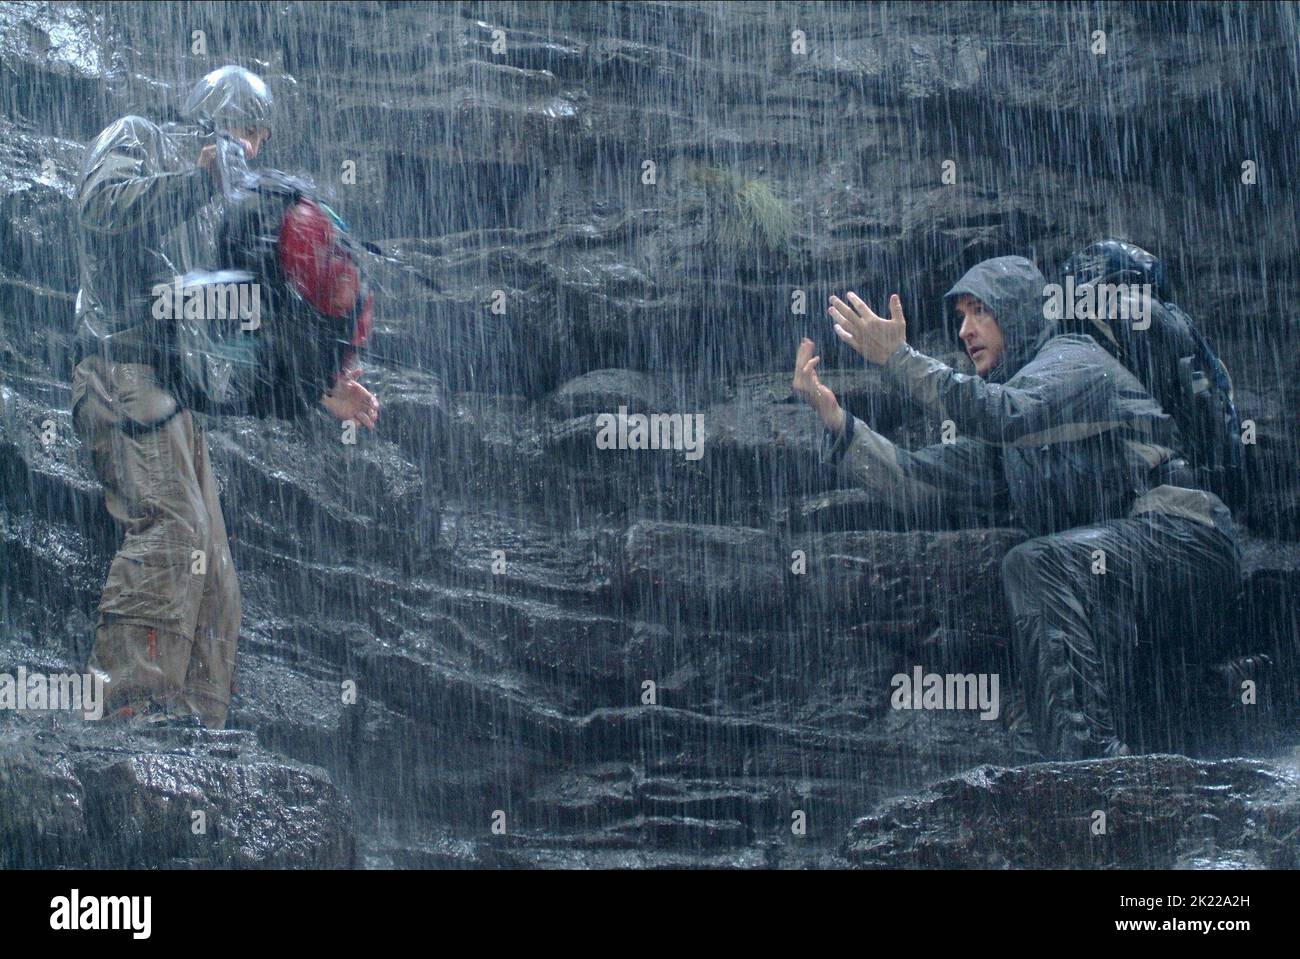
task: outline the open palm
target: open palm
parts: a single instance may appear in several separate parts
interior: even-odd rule
[[[890,300],[890,318],[877,316],[866,303],[853,292],[848,292],[846,302],[835,296],[830,297],[828,312],[833,321],[836,334],[867,360],[882,366],[897,348],[906,343],[906,325],[899,295],[893,294]]]

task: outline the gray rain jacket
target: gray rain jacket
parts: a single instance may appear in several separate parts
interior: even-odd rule
[[[96,353],[121,362],[149,363],[154,360],[145,322],[150,318],[152,287],[195,269],[209,267],[215,251],[215,228],[220,214],[219,193],[210,174],[195,165],[202,146],[199,130],[181,127],[163,128],[139,116],[126,116],[106,128],[88,148],[75,201],[80,225],[80,289],[77,300],[77,360]]]
[[[904,344],[884,364],[884,373],[903,392],[955,425],[957,441],[912,451],[901,449],[850,415],[839,437],[829,437],[828,462],[843,464],[858,483],[892,498],[920,500],[940,508],[959,499],[993,510],[1009,507],[1024,529],[1036,536],[1153,511],[1195,519],[1233,537],[1230,512],[1214,494],[1170,483],[1178,463],[1176,426],[1134,376],[1088,335],[1059,335],[1043,310],[1044,277],[1033,263],[1021,257],[1000,257],[978,263],[944,296],[947,310],[962,293],[977,297],[990,308],[1002,332],[1006,349],[1003,360],[987,379],[960,373]]]

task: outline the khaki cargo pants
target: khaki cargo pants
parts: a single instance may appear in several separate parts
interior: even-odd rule
[[[73,381],[72,406],[75,429],[104,488],[108,510],[124,529],[124,540],[111,565],[102,594],[89,668],[106,674],[106,710],[143,709],[152,701],[179,715],[196,714],[206,727],[221,728],[225,723],[232,690],[242,603],[205,437],[194,416],[158,385],[153,367],[89,357],[76,366]]]

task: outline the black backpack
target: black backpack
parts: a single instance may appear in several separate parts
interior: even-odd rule
[[[1115,239],[1095,243],[1069,257],[1063,268],[1063,284],[1068,301],[1072,287],[1076,294],[1092,284],[1143,288],[1150,293],[1149,328],[1137,329],[1132,319],[1117,315],[1110,300],[1111,309],[1097,309],[1066,324],[1073,332],[1088,333],[1132,372],[1174,420],[1181,438],[1180,452],[1202,487],[1230,501],[1238,500],[1244,484],[1244,459],[1240,417],[1235,406],[1232,383],[1226,367],[1189,316],[1170,299],[1164,272],[1159,259],[1138,247]]]
[[[243,270],[195,271],[174,279],[172,284],[155,288],[153,307],[154,326],[150,337],[157,354],[155,364],[164,382],[185,407],[210,413],[243,413],[256,403],[260,388],[266,388],[271,345],[263,330],[265,308],[255,276]]]
[[[342,224],[334,218],[321,235],[320,260],[335,256],[359,278],[356,300],[338,316],[319,309],[286,272],[283,240],[285,225],[306,209],[320,222],[329,208],[317,200],[305,182],[271,171],[250,177],[227,201],[227,210],[216,239],[221,271],[192,273],[176,281],[175,300],[160,368],[183,405],[203,412],[295,418],[311,407],[357,345],[354,335],[359,313],[369,306],[369,295],[359,277],[359,266]],[[318,267],[314,261],[303,265],[301,255],[293,266]],[[303,243],[300,230],[293,241]],[[232,303],[245,308],[231,310]]]

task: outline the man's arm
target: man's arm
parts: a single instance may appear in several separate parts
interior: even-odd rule
[[[914,399],[951,417],[961,434],[991,443],[1026,446],[1065,441],[1096,435],[1119,426],[1114,399],[1116,384],[1108,375],[1102,349],[1089,340],[1078,337],[1056,337],[1005,384],[988,383],[979,377],[959,373],[946,365],[905,345],[898,347],[884,363],[885,373]]]
[[[994,446],[969,439],[927,447],[915,452],[902,450],[841,408],[833,392],[821,382],[815,370],[820,360],[812,340],[804,337],[798,349],[792,389],[815,409],[826,429],[823,462],[842,467],[857,484],[885,495],[896,506],[910,500],[911,505],[934,508],[968,499],[995,509],[1008,498],[1001,468],[1001,454]]]
[[[915,451],[904,450],[872,430],[861,420],[846,414],[844,429],[837,435],[827,431],[823,462],[837,466],[858,485],[875,491],[892,500],[910,501],[935,507],[963,502],[976,503],[996,510],[1006,501],[1006,494],[999,453],[996,447],[971,439],[959,439],[955,442],[935,444]]]
[[[197,166],[178,172],[156,172],[164,167],[165,133],[144,118],[129,116],[118,121],[102,133],[93,145],[77,196],[79,218],[83,227],[96,232],[113,233],[144,230],[160,235],[196,213],[212,197],[213,185],[209,172]]]

